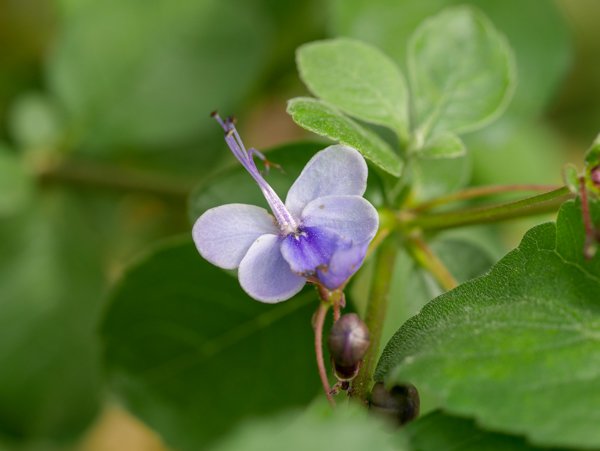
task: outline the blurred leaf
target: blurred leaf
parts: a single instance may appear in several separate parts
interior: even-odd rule
[[[76,207],[75,198],[58,191],[49,191],[23,214],[0,221],[0,329],[2,333],[0,344],[0,424],[0,433],[16,442],[72,439],[84,429],[94,417],[98,408],[100,394],[99,353],[95,330],[104,279],[103,272],[98,261],[98,249],[94,227],[81,216]]]
[[[455,158],[463,156],[466,154],[466,149],[464,144],[459,137],[451,133],[444,133],[434,138],[421,149],[419,153],[422,158],[433,159]]]
[[[408,135],[408,94],[405,80],[397,65],[378,49],[358,41],[346,39],[320,41],[302,45],[297,52],[297,63],[299,72],[303,81],[314,95],[334,105],[344,112],[361,120],[389,127],[405,139]]]
[[[50,87],[67,114],[70,123],[69,136],[74,146],[97,148],[106,153],[113,146],[136,146],[156,148],[186,143],[203,132],[209,125],[208,113],[217,107],[228,110],[250,91],[267,57],[267,47],[270,34],[268,25],[248,2],[222,2],[215,0],[173,2],[166,0],[108,0],[100,2],[66,3],[61,34],[47,66]]]
[[[488,19],[476,10],[466,7],[455,7],[447,9],[426,21],[418,28],[410,39],[407,58],[418,140],[449,131],[464,132],[480,128],[495,118],[503,111],[511,97],[516,79],[513,55],[504,37],[499,34]]]
[[[515,54],[519,76],[518,85],[508,112],[524,116],[533,117],[539,115],[553,97],[569,66],[571,51],[567,24],[556,2],[552,0],[466,0],[362,0],[330,0],[332,7],[332,35],[343,35],[361,39],[377,46],[401,64],[405,62],[407,49],[406,45],[410,36],[423,20],[439,11],[446,6],[465,3],[480,8],[506,37]]]
[[[565,157],[563,150],[560,145],[559,137],[546,124],[534,122],[525,122],[509,118],[505,118],[485,129],[466,138],[469,153],[472,157],[474,182],[478,184],[543,183],[560,183],[561,170]]]
[[[340,405],[335,409],[321,403],[317,403],[302,413],[291,413],[266,420],[247,422],[237,429],[234,435],[224,440],[211,450],[216,451],[256,451],[271,450],[302,451],[308,450],[349,451],[363,451],[369,449],[380,451],[396,451],[409,450],[403,438],[392,434],[386,423],[371,415],[363,408],[357,404],[350,403]]]
[[[453,413],[474,416],[479,424],[496,430],[526,435],[532,442],[549,446],[600,447],[597,407],[600,403],[600,388],[597,375],[600,359],[598,342],[600,318],[599,290],[600,256],[588,261],[583,256],[584,229],[579,207],[571,200],[561,208],[556,224],[548,223],[535,227],[526,234],[518,248],[507,255],[486,276],[464,284],[429,303],[418,315],[407,322],[389,342],[378,365],[376,378],[391,383],[410,381],[419,388],[436,395],[443,408]],[[593,204],[594,220],[600,220],[600,204]]]
[[[355,148],[361,152],[364,157],[390,174],[397,176],[401,174],[403,163],[399,156],[392,150],[388,144],[377,135],[344,115],[328,104],[312,98],[295,98],[288,101],[288,112],[297,124],[310,131]]]
[[[274,413],[284,408],[306,404],[320,389],[314,355],[311,316],[317,302],[316,295],[310,290],[288,302],[274,305],[261,304],[249,298],[227,274],[202,259],[189,238],[162,245],[132,266],[114,290],[102,329],[108,373],[112,387],[131,411],[156,430],[171,444],[179,449],[198,450],[229,431],[240,421],[246,418]]]
[[[351,403],[340,405],[333,410],[319,401],[304,412],[289,412],[284,415],[259,421],[247,421],[230,436],[211,449],[213,451],[247,451],[278,450],[283,449],[291,451],[312,449],[317,450],[326,449],[332,451],[362,451],[367,449],[393,451],[437,451],[443,450],[464,451],[529,451],[542,450],[526,443],[523,438],[486,431],[476,426],[472,420],[453,417],[439,412],[435,412],[410,423],[398,432],[388,429],[390,425],[356,404]]]
[[[33,181],[16,154],[15,154],[0,144],[0,218],[19,212],[25,206],[31,197],[33,189]]]
[[[441,450],[464,451],[532,451],[541,449],[530,445],[522,438],[488,431],[478,427],[473,420],[450,416],[441,412],[435,412],[408,424],[403,431],[408,437],[413,449],[421,451],[437,451]],[[558,451],[555,447],[551,449]]]

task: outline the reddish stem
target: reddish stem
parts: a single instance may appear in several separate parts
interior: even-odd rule
[[[317,311],[314,317],[314,324],[313,324],[315,336],[315,350],[318,370],[325,394],[329,402],[333,406],[335,406],[335,402],[330,392],[331,388],[328,381],[327,372],[324,361],[322,341],[324,324],[326,315],[329,305],[323,302],[321,302]]]

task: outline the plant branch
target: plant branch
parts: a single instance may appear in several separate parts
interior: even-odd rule
[[[433,230],[446,229],[470,225],[494,222],[556,211],[561,204],[574,196],[566,186],[552,191],[517,201],[496,205],[474,208],[463,209],[449,212],[420,215],[407,214],[402,212],[397,215],[400,226],[404,229],[418,228],[424,230]]]
[[[422,212],[427,211],[433,208],[453,202],[471,199],[505,193],[535,191],[547,192],[561,188],[557,185],[520,184],[512,185],[498,185],[471,187],[463,190],[445,195],[419,204],[412,209],[413,212]]]
[[[153,172],[133,169],[128,169],[111,165],[101,164],[89,164],[82,162],[65,161],[52,164],[47,164],[36,168],[35,172],[41,183],[62,183],[78,185],[121,191],[137,191],[171,198],[186,199],[193,186],[192,181],[186,181],[179,178],[170,177]]]
[[[433,252],[420,236],[413,236],[408,239],[409,245],[409,249],[414,259],[425,269],[430,272],[444,290],[448,291],[456,287],[458,284],[456,280],[444,264]]]
[[[372,378],[378,357],[381,338],[389,297],[389,293],[398,249],[394,239],[390,238],[383,242],[377,251],[373,279],[368,303],[365,316],[365,320],[370,336],[370,346],[362,363],[357,377],[353,380],[350,395],[365,401],[372,384]]]

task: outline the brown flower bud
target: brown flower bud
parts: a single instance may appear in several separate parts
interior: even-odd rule
[[[358,371],[361,362],[366,353],[370,343],[369,338],[369,332],[367,327],[361,319],[353,313],[343,315],[333,326],[328,337],[328,345],[330,353],[334,366],[335,373],[339,380],[345,381],[353,379]]]
[[[420,398],[417,389],[412,385],[397,385],[388,390],[384,387],[383,383],[379,382],[374,386],[370,396],[369,405],[370,409],[388,417],[401,426],[419,416],[420,404]]]

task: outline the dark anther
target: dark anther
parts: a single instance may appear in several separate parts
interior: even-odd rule
[[[339,381],[345,381],[351,380],[356,376],[362,360],[366,353],[370,343],[369,338],[369,332],[367,327],[361,319],[353,313],[343,315],[333,326],[328,337],[328,344],[329,350],[334,366],[335,374]]]
[[[219,111],[215,110],[210,113],[210,117],[215,118],[218,114],[218,112]]]
[[[384,387],[383,383],[379,382],[373,388],[369,402],[369,408],[391,419],[399,425],[402,425],[414,419],[419,415],[420,405],[420,399],[417,389],[412,385],[397,385],[388,390]]]

